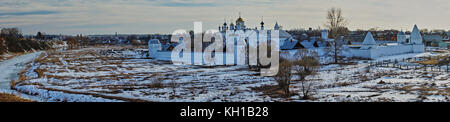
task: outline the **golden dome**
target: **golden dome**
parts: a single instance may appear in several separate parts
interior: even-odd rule
[[[236,21],[237,23],[240,22],[244,22],[244,21],[240,16]]]

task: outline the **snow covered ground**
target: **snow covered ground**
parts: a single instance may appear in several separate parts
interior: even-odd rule
[[[15,80],[18,78],[17,73],[18,73],[23,69],[24,69],[27,63],[31,61],[37,57],[42,53],[40,52],[34,52],[36,53],[31,53],[15,57],[11,59],[0,62],[0,72],[1,70],[0,77],[0,89],[9,89],[11,80]]]
[[[50,54],[42,60],[33,64],[27,73],[28,80],[16,86],[17,90],[23,93],[45,97],[54,101],[59,101],[62,97],[67,99],[72,97],[66,97],[59,95],[45,95],[50,91],[54,91],[82,95],[89,95],[116,100],[127,101],[155,101],[159,102],[166,101],[174,102],[183,101],[263,101],[263,98],[257,96],[258,93],[251,92],[249,88],[274,83],[269,77],[260,77],[256,71],[248,71],[246,66],[242,66],[220,67],[208,68],[197,66],[179,66],[151,59],[138,59],[113,56],[106,57],[99,55],[100,50],[92,49],[85,50],[48,53]],[[59,97],[56,100],[52,97]],[[80,101],[87,101],[85,99]]]
[[[257,71],[253,71],[244,66],[225,66],[213,67],[173,65],[169,62],[118,55],[102,55],[102,48],[87,48],[83,49],[68,51],[48,52],[46,56],[31,64],[26,73],[27,79],[16,86],[17,91],[37,98],[41,101],[143,101],[166,102],[189,102],[193,101],[206,102],[219,102],[230,101],[253,102],[291,101],[300,102],[310,101],[329,102],[348,102],[387,101],[403,101],[407,102],[420,101],[430,101],[434,102],[449,101],[450,89],[450,81],[448,72],[417,70],[403,70],[395,68],[389,68],[370,66],[362,61],[354,65],[327,65],[321,67],[318,75],[306,78],[314,83],[313,87],[316,89],[311,100],[301,100],[301,83],[294,77],[292,83],[291,90],[294,95],[288,98],[277,96],[277,92],[268,92],[271,88],[275,88],[277,84],[272,77],[261,77]],[[431,54],[425,53],[421,54],[408,54],[389,57],[384,58],[401,58]]]

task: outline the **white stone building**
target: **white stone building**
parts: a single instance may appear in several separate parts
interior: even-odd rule
[[[362,45],[359,47],[351,47],[349,51],[349,54],[353,57],[358,57],[365,58],[374,59],[378,57],[388,56],[395,55],[410,53],[423,53],[424,51],[424,46],[422,37],[417,26],[415,25],[412,32],[410,36],[410,41],[406,42],[407,38],[406,36],[403,32],[399,32],[398,37],[398,41],[396,45],[381,45],[377,44],[372,35],[369,31],[364,40]]]
[[[149,40],[148,44],[149,48],[148,47],[149,53],[149,57],[152,58],[156,58],[158,56],[158,52],[162,50],[162,46],[159,40],[157,39],[151,39],[153,40]]]
[[[327,41],[329,40],[328,35],[328,31],[324,29],[324,30],[321,31],[321,38],[322,40]]]
[[[281,26],[276,22],[272,29],[265,28],[265,27],[263,19],[260,23],[260,27],[259,29],[255,28],[248,28],[245,24],[244,20],[239,14],[239,18],[235,21],[236,25],[232,21],[229,26],[226,22],[222,25],[224,26],[219,26],[219,30],[222,34],[224,40],[227,40],[226,34],[227,30],[242,30],[243,32],[252,31],[256,32],[257,39],[258,43],[260,39],[259,36],[259,32],[262,31],[267,31],[267,40],[271,40],[271,33],[275,30],[279,32],[278,39],[279,37],[279,43],[280,49],[291,49],[296,46],[300,42],[297,40],[290,34],[284,30],[283,30]],[[243,49],[256,48],[250,46],[247,41],[250,40],[247,38],[243,40],[239,40],[235,36],[234,41],[235,45],[233,51],[234,49],[234,53],[227,53],[227,55],[224,55],[224,61],[229,60],[231,60],[228,62],[233,62],[232,59],[234,60],[235,64],[238,64],[238,57],[237,56],[243,52],[245,53],[245,62],[248,63],[248,50],[242,50],[238,51],[238,49]],[[243,41],[243,43],[238,43],[239,41]],[[234,58],[228,58],[226,57],[231,57],[234,56]],[[244,46],[246,48],[240,48]]]

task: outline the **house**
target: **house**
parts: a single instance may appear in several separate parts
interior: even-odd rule
[[[441,46],[439,44],[443,42],[443,40],[442,35],[438,34],[440,35],[424,35],[424,42],[426,46],[439,47]]]
[[[442,37],[443,41],[442,39],[442,46],[439,47],[446,47],[448,50],[450,47],[450,32],[445,32]]]
[[[449,46],[450,39],[449,34],[450,36],[450,32],[445,32],[441,34],[437,33],[437,34],[424,35],[424,41],[427,47],[428,46],[444,48],[448,48],[450,45]]]
[[[299,40],[292,40],[294,41],[289,41],[283,42],[285,43],[281,46],[280,47],[281,50],[288,50],[297,49],[306,48],[297,41]]]
[[[313,48],[315,48],[314,43],[315,45],[316,40],[303,40],[305,41],[301,41],[300,43],[302,46],[302,47],[310,49]]]

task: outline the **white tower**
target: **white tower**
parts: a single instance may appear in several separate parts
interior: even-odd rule
[[[328,34],[327,30],[324,29],[321,33],[321,38],[324,40],[328,40]]]
[[[222,28],[222,31],[226,31],[228,28],[226,21],[225,21]]]
[[[371,49],[376,48],[377,45],[371,33],[372,32],[368,32],[362,44],[362,47],[359,49]]]
[[[231,22],[230,26],[229,27],[230,30],[234,30],[235,29],[235,25]]]
[[[236,21],[236,29],[239,30],[244,30],[245,28],[245,23],[243,19],[242,19],[240,14],[239,13],[239,17]]]
[[[406,42],[406,36],[404,32],[402,31],[400,31],[397,35],[397,43],[400,44],[405,44]]]
[[[414,27],[410,37],[410,44],[412,44],[412,48],[414,53],[421,53],[425,52],[425,46],[424,46],[422,37],[417,26],[418,25],[414,25]]]
[[[418,28],[417,25],[414,25],[414,27],[410,37],[410,44],[423,44],[423,40]]]
[[[260,25],[261,23],[261,28],[259,29],[264,30],[264,26],[263,17],[262,16],[261,21]]]

